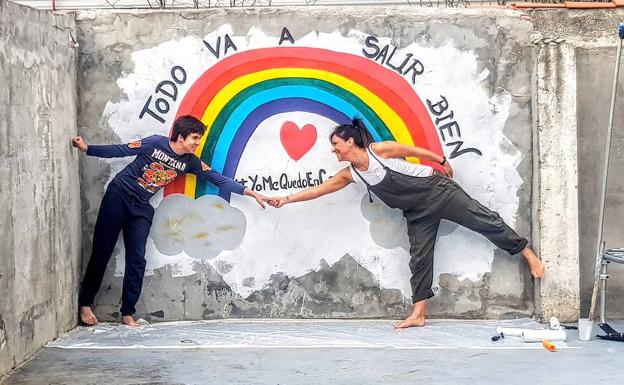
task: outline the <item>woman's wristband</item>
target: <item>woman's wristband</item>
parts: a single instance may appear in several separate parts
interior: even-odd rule
[[[444,166],[444,165],[447,161],[447,160],[446,156],[443,156],[443,160],[441,162],[437,162],[441,165]]]

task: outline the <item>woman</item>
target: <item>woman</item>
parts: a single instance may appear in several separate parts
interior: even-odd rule
[[[394,327],[403,328],[425,325],[426,301],[434,295],[432,290],[434,246],[440,220],[445,219],[462,225],[485,236],[498,247],[513,255],[520,253],[525,257],[534,278],[542,278],[545,267],[532,250],[526,246],[528,241],[518,235],[504,223],[500,216],[473,199],[456,183],[452,180],[453,170],[446,158],[422,148],[391,142],[373,143],[373,138],[360,119],[355,118],[351,124],[339,125],[330,135],[332,150],[339,161],[348,161],[350,165],[319,186],[311,187],[289,196],[275,197],[268,202],[271,206],[279,208],[286,204],[309,200],[337,191],[354,182],[366,185],[372,203],[371,191],[389,207],[401,209],[407,220],[411,259],[409,265],[412,274],[411,281],[413,308],[411,314]],[[416,157],[420,159],[439,163],[444,168],[444,174],[429,166],[406,162],[405,157]]]

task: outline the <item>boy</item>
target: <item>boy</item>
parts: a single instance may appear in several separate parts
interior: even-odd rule
[[[100,288],[106,267],[114,249],[119,233],[123,231],[125,250],[125,269],[123,281],[121,314],[123,324],[134,326],[138,325],[133,315],[136,311],[135,307],[141,292],[146,262],[144,257],[146,241],[150,231],[154,210],[148,201],[156,192],[179,176],[188,173],[195,174],[199,179],[208,181],[227,191],[253,197],[264,209],[267,198],[214,171],[194,154],[206,129],[202,122],[191,116],[182,116],[174,122],[171,138],[155,135],[123,145],[87,145],[79,135],[71,140],[73,146],[90,156],[105,158],[136,156],[135,160],[118,173],[110,183],[104,195],[97,218],[93,236],[92,253],[84,277],[79,302],[81,323],[94,326],[98,321],[91,308],[96,294]]]

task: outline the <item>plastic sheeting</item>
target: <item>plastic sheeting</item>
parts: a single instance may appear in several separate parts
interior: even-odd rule
[[[532,329],[547,329],[547,325],[541,325],[534,321],[527,319],[508,321],[482,321],[430,320],[426,327],[397,330],[393,329],[395,320],[234,320],[223,320],[167,322],[131,327],[119,324],[103,323],[93,327],[79,327],[49,343],[47,347],[75,349],[226,349],[247,348],[251,349],[360,348],[423,349],[542,349],[541,344],[524,344],[519,337],[506,337],[495,342],[490,339],[496,334],[496,326]],[[564,342],[557,342],[558,348],[567,346]]]

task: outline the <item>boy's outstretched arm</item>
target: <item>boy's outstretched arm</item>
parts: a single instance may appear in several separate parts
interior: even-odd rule
[[[103,158],[114,158],[138,155],[141,151],[141,141],[137,141],[126,144],[96,145],[87,145],[81,136],[76,136],[71,139],[72,146],[87,154],[89,156],[93,156]]]
[[[231,193],[253,197],[262,208],[265,208],[265,202],[269,200],[269,198],[250,189],[243,186],[243,185],[228,177],[224,176],[217,172],[211,169],[202,162],[202,171],[194,174],[201,180],[207,181],[215,185],[220,189],[222,189]]]

